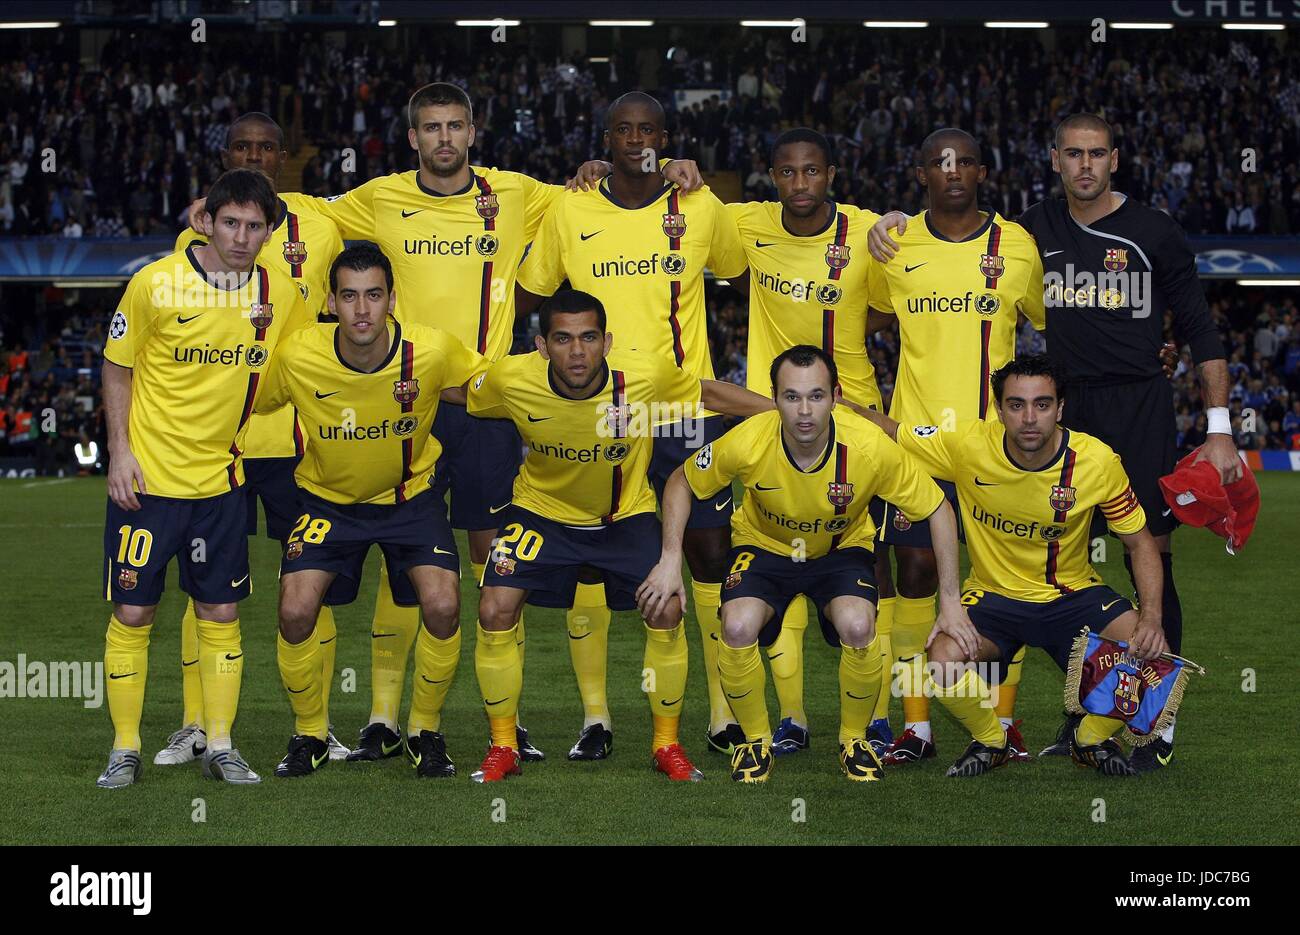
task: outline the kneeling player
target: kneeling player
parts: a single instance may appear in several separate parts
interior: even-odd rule
[[[606,332],[606,313],[601,301],[584,292],[560,291],[542,306],[536,353],[497,360],[468,390],[468,409],[475,416],[512,419],[529,447],[482,581],[476,667],[492,734],[492,742],[475,781],[499,781],[520,771],[515,726],[522,675],[514,628],[523,605],[570,608],[582,569],[595,569],[603,578],[610,609],[635,609],[635,591],[658,560],[659,523],[655,516],[656,499],[646,477],[653,449],[652,427],[664,405],[690,412],[702,407],[744,417],[770,408],[770,401],[730,384],[697,378],[656,353],[608,353],[615,336]],[[653,716],[653,766],[673,779],[694,781],[702,778],[677,740],[686,681],[687,647],[681,624],[682,594],[673,594],[645,618],[647,689]]]
[[[319,642],[314,633],[320,605],[350,603],[357,594],[367,552],[375,544],[382,549],[394,598],[400,606],[420,606],[424,621],[417,640],[417,673],[407,734],[407,751],[420,777],[448,777],[456,774],[440,729],[440,714],[459,659],[459,559],[443,501],[430,490],[442,447],[430,433],[442,390],[460,387],[487,362],[446,333],[420,325],[401,326],[391,315],[395,300],[392,269],[383,253],[369,244],[343,250],[331,268],[329,306],[339,325],[314,327],[294,336],[275,359],[256,408],[268,411],[293,404],[311,441],[296,472],[302,513],[287,540],[281,566],[278,665],[295,714],[295,731],[276,776],[307,776],[329,761]]]
[[[952,432],[933,426],[905,426],[877,413],[867,414],[921,461],[933,476],[954,481],[963,510],[971,567],[962,598],[971,622],[939,620],[929,640],[930,664],[926,686],[972,734],[973,742],[949,771],[950,776],[977,776],[1006,763],[1009,755],[1006,733],[990,705],[988,683],[975,663],[988,663],[996,683],[1019,645],[1039,646],[1066,670],[1074,638],[1084,626],[1112,640],[1127,641],[1134,656],[1148,659],[1168,650],[1161,622],[1162,567],[1159,554],[1118,456],[1100,440],[1059,425],[1063,407],[1061,373],[1044,354],[1014,359],[995,373],[991,381],[1000,421],[959,422]],[[1142,611],[1104,584],[1089,562],[1089,528],[1096,509],[1131,551]],[[1124,722],[1088,714],[1078,725],[1070,740],[1073,759],[1106,775],[1133,775],[1133,769],[1113,737]]]
[[[765,698],[765,677],[757,646],[774,642],[790,600],[802,592],[817,608],[824,637],[840,650],[841,716],[839,758],[844,773],[855,782],[881,779],[881,761],[865,737],[882,678],[882,660],[875,630],[874,524],[867,505],[877,495],[933,522],[941,585],[941,616],[957,627],[961,613],[957,589],[956,520],[939,487],[896,445],[858,415],[836,406],[838,377],[835,361],[820,348],[801,344],[776,356],[769,372],[777,410],[755,417],[706,448],[672,475],[665,498],[663,558],[640,591],[643,612],[652,613],[681,589],[680,562],[681,539],[691,497],[709,497],[739,478],[746,488],[743,504],[732,516],[733,547],[722,599],[722,641],[718,658],[723,687],[746,738],[732,753],[732,779],[743,782],[765,782],[772,768],[772,736]]]

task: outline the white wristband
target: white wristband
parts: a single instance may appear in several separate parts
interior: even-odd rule
[[[1207,410],[1207,434],[1225,434],[1229,436],[1233,435],[1228,407],[1212,407]]]

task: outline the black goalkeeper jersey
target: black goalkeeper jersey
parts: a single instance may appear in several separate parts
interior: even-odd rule
[[[1057,197],[1033,205],[1017,220],[1033,234],[1043,261],[1047,346],[1052,360],[1065,368],[1072,382],[1118,383],[1160,376],[1159,350],[1164,340],[1164,314],[1172,311],[1174,338],[1180,346],[1188,345],[1195,363],[1224,357],[1222,342],[1198,280],[1194,256],[1179,225],[1167,215],[1127,198],[1116,210],[1086,227],[1070,215],[1066,199]]]

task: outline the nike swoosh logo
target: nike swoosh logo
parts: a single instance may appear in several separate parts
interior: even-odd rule
[[[334,395],[342,391],[335,391],[328,393],[323,394],[319,391],[315,391],[315,397],[318,399],[324,399]]]
[[[371,632],[372,639],[391,637],[397,636],[399,634],[393,633],[377,633]]]
[[[905,273],[909,273],[928,264],[926,263],[921,263],[915,265],[909,266],[905,266]]]
[[[401,214],[404,219],[416,215],[425,209],[416,209],[418,210],[408,212],[408,211],[402,209]]]
[[[682,700],[684,696],[682,696],[677,699],[673,701],[661,700],[660,704],[666,707],[670,707],[679,704]]]
[[[763,243],[757,240],[756,240],[754,245],[758,248],[763,248],[771,246],[775,244],[775,242],[767,243]]]
[[[318,768],[328,757],[328,751],[319,757],[312,755],[312,766],[313,770]]]
[[[975,484],[978,486],[996,486],[1000,484],[993,482],[985,482],[981,480],[977,476],[975,479]]]
[[[116,679],[128,677],[133,676],[138,674],[138,672],[130,672],[132,673],[120,674],[110,674],[110,679]]]
[[[495,706],[509,700],[509,696],[503,698],[496,701],[490,701],[485,699],[484,703],[488,706]]]
[[[783,656],[784,652],[769,655],[769,661],[773,661]]]
[[[710,633],[710,638],[715,641],[719,641],[719,637],[718,635],[714,633]]]
[[[495,514],[503,510],[511,504],[507,503],[498,507],[489,507],[490,514]]]
[[[868,696],[858,696],[854,694],[850,691],[846,691],[847,696],[856,700],[867,700]]]
[[[568,637],[572,640],[578,640],[583,639],[591,635],[590,631],[579,636],[576,636],[570,633]]]
[[[741,699],[745,697],[753,691],[750,690],[740,695],[734,695],[730,693],[726,693],[728,698],[735,700]]]
[[[529,413],[527,417],[530,423],[536,423],[541,421],[545,421],[550,419],[553,417],[543,417],[535,418]]]
[[[1041,255],[1045,258],[1053,256],[1064,252],[1064,250],[1054,250],[1045,252]]]
[[[603,229],[594,232],[589,234],[580,234],[580,240],[585,242],[587,240],[603,232]]]
[[[421,674],[422,680],[429,684],[441,684],[449,681],[449,679],[435,680],[430,680],[425,677]]]
[[[1172,512],[1172,508],[1169,508],[1162,511],[1162,516],[1169,516]]]
[[[454,553],[450,551],[441,549],[435,546],[434,550],[434,554],[449,555],[453,555]]]
[[[246,575],[237,580],[231,580],[231,588],[238,587],[248,580],[249,575],[247,573]]]
[[[183,318],[178,315],[177,318],[177,322],[182,325],[194,320],[199,317],[204,313],[199,313],[199,314],[185,318]]]
[[[757,484],[756,489],[760,491],[769,491],[776,490],[780,489],[779,486],[765,486],[761,484]]]
[[[1166,756],[1156,753],[1156,759],[1160,762],[1162,766],[1167,766],[1172,759],[1173,755],[1171,752],[1168,756]]]
[[[242,658],[243,654],[242,652],[235,655],[228,654],[230,653],[225,654],[225,659],[232,661]]]
[[[1101,608],[1103,612],[1116,604],[1120,602],[1121,598],[1116,600],[1105,604]]]
[[[295,690],[290,688],[286,689],[291,693],[295,694],[300,693],[307,691],[310,686],[309,686],[299,690]]]
[[[334,641],[338,637],[336,636],[323,641],[319,641],[319,645],[323,646],[328,644]]]
[[[389,743],[381,741],[381,748],[384,755],[386,756],[401,748],[403,741],[399,740],[391,745]]]
[[[183,661],[182,666],[186,667],[197,664],[198,660],[197,659],[192,661]]]
[[[857,579],[856,583],[860,586],[868,588],[874,588],[875,586],[871,584],[860,579]]]
[[[731,502],[732,497],[728,497],[723,503],[714,505],[715,511],[721,511],[727,507]]]

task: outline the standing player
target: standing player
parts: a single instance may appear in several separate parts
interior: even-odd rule
[[[106,638],[107,694],[116,735],[107,767],[96,783],[104,789],[133,784],[141,770],[139,729],[147,674],[149,637],[170,560],[178,557],[181,587],[196,601],[198,660],[207,743],[203,758],[204,775],[241,785],[260,781],[230,742],[244,666],[237,605],[250,591],[242,446],[262,374],[281,336],[310,322],[302,298],[293,282],[280,269],[256,262],[276,216],[277,199],[265,176],[248,169],[232,169],[218,179],[208,197],[212,238],[145,266],[133,276],[110,324],[103,373],[110,456],[105,547],[105,590],[114,607]]]
[[[266,535],[283,544],[298,514],[293,472],[302,452],[302,442],[291,406],[276,413],[252,415],[245,441],[244,468],[247,488],[248,536],[257,535],[257,501],[260,496],[266,519]],[[271,232],[258,256],[258,262],[284,270],[298,287],[310,313],[325,312],[328,270],[343,246],[334,224],[314,213],[310,196],[281,192]],[[202,689],[197,666],[197,622],[192,598],[187,604],[182,624],[183,723],[154,758],[155,765],[186,764],[202,754],[207,742],[202,719]],[[262,172],[275,190],[286,158],[281,127],[267,115],[253,111],[239,117],[230,125],[222,158],[224,169],[247,168]],[[317,626],[324,683],[324,708],[328,712],[329,691],[333,676],[337,634],[332,609],[324,606]],[[177,239],[176,252],[204,239],[190,227]],[[342,759],[349,751],[329,732],[330,758]]]
[[[281,568],[278,663],[297,720],[287,755],[276,769],[277,776],[307,776],[327,761],[327,724],[323,693],[327,676],[321,664],[317,617],[323,603],[349,603],[356,597],[367,553],[373,544],[382,549],[392,592],[400,606],[418,606],[424,620],[416,644],[416,672],[406,746],[421,778],[456,775],[440,726],[441,710],[459,661],[459,560],[444,501],[431,488],[442,445],[430,434],[442,390],[460,387],[487,362],[448,334],[420,325],[401,325],[390,317],[395,299],[392,268],[383,253],[368,243],[343,250],[330,269],[329,312],[338,316],[338,326],[314,328],[292,336],[277,353],[256,408],[267,413],[289,405],[295,407],[311,442],[297,473],[302,511],[286,540]]]
[[[1043,329],[1042,266],[1032,238],[1024,228],[978,206],[978,190],[986,175],[977,142],[966,132],[949,127],[930,134],[922,144],[916,180],[927,192],[927,208],[902,239],[907,248],[907,263],[869,264],[871,309],[897,316],[902,348],[890,414],[896,420],[919,425],[937,424],[949,429],[958,421],[987,419],[993,412],[989,375],[1014,356],[1017,313],[1024,313],[1036,328]],[[904,730],[886,754],[886,764],[910,763],[936,755],[929,720],[929,702],[920,690],[925,644],[934,622],[935,562],[928,525],[887,504],[880,522],[882,543],[893,547],[898,557],[898,600],[893,637],[893,656],[904,668]],[[1008,707],[999,707],[1018,759],[1028,757]],[[1020,666],[1017,659],[1011,679],[1018,682]],[[951,483],[944,487],[950,500],[956,495]]]
[[[805,127],[785,131],[771,147],[769,175],[776,186],[779,202],[730,203],[751,274],[732,283],[750,296],[747,387],[760,395],[771,396],[770,367],[780,353],[798,344],[818,346],[834,360],[844,398],[860,406],[881,409],[881,397],[867,347],[867,271],[871,258],[861,249],[867,232],[879,217],[876,213],[835,202],[828,194],[836,173],[826,136]],[[803,704],[803,638],[808,622],[807,602],[798,595],[790,601],[776,642],[767,649],[782,717],[770,743],[773,754],[789,754],[808,747],[808,723]],[[892,664],[891,639],[894,598],[887,557],[876,565],[877,583],[885,596],[879,596],[876,629],[882,653]],[[879,734],[888,744],[888,682],[885,678],[872,724],[873,736]]]
[[[746,263],[732,221],[719,200],[708,190],[684,193],[655,167],[668,139],[663,108],[652,96],[634,90],[613,101],[608,111],[605,138],[613,173],[592,190],[565,192],[549,211],[519,275],[519,313],[528,314],[567,279],[573,287],[596,296],[610,311],[610,328],[623,348],[659,357],[691,374],[713,378],[708,342],[703,271],[707,265],[718,277],[742,276]],[[690,569],[710,693],[710,743],[727,750],[736,737],[726,731],[732,719],[716,673],[717,613],[729,539],[730,493],[694,503],[684,548]],[[584,726],[568,758],[575,760],[603,759],[612,748],[612,723],[605,689],[610,611],[598,586],[582,581],[568,615],[570,647],[584,706]],[[696,413],[657,425],[650,476],[660,496],[669,475],[698,448],[722,435],[721,416]]]
[[[960,421],[950,431],[934,425],[911,426],[876,413],[866,413],[938,477],[955,482],[968,519],[965,525],[972,567],[961,596],[971,618],[954,628],[939,622],[928,646],[927,687],[972,734],[973,742],[949,770],[948,776],[977,776],[1007,763],[1010,753],[1007,732],[988,705],[988,683],[974,663],[993,663],[992,678],[1001,679],[1011,658],[1024,644],[1043,648],[1065,671],[1075,638],[1084,626],[1113,640],[1127,641],[1134,656],[1147,659],[1168,650],[1161,624],[1161,569],[1156,543],[1145,527],[1144,513],[1117,454],[1097,438],[1062,426],[1062,371],[1043,354],[1014,359],[992,375],[998,421]],[[1124,724],[1120,720],[1089,715],[1079,719],[1065,739],[1074,761],[1114,777],[1135,773],[1113,736]],[[1107,586],[1089,562],[1090,527],[1099,515],[1132,553],[1142,612]]]
[[[1111,179],[1120,162],[1109,123],[1092,114],[1073,114],[1060,123],[1055,132],[1051,160],[1067,195],[1031,206],[1021,219],[1036,239],[1046,270],[1044,286],[1050,336],[1047,352],[1065,373],[1072,402],[1063,416],[1066,426],[1098,436],[1122,456],[1162,558],[1162,620],[1173,653],[1182,650],[1182,610],[1172,572],[1171,534],[1177,523],[1159,491],[1158,478],[1172,471],[1176,461],[1174,412],[1171,391],[1158,366],[1166,311],[1172,314],[1175,339],[1189,346],[1196,365],[1208,421],[1208,437],[1197,460],[1210,460],[1226,484],[1240,477],[1242,467],[1232,437],[1227,408],[1229,379],[1222,344],[1197,277],[1195,259],[1179,226],[1168,216],[1112,190]],[[1172,723],[1162,738],[1137,750],[1133,765],[1143,773],[1170,763],[1174,728]],[[886,236],[889,226],[907,227],[893,211],[877,224],[871,237],[886,258],[899,246]],[[1071,719],[1045,754],[1066,754]],[[1125,560],[1135,587],[1139,584],[1127,546]]]
[[[605,306],[595,296],[566,289],[543,304],[537,354],[511,356],[495,363],[467,391],[471,414],[512,419],[528,444],[528,453],[515,483],[511,505],[502,513],[498,541],[482,581],[475,664],[492,732],[492,743],[475,781],[499,781],[520,771],[514,730],[523,669],[514,634],[523,603],[551,607],[570,607],[582,568],[591,569],[602,579],[611,609],[635,609],[635,592],[657,561],[660,532],[647,472],[652,459],[651,427],[657,410],[706,407],[740,417],[771,409],[771,402],[733,385],[696,377],[664,355],[645,351],[608,353],[617,336],[607,331]],[[654,767],[676,781],[702,778],[679,743],[678,730],[686,682],[687,647],[681,624],[683,594],[676,594],[646,620],[645,672],[652,715]]]
[[[839,395],[837,365],[828,353],[812,345],[798,345],[777,355],[768,371],[777,410],[754,417],[701,451],[672,475],[665,498],[663,555],[638,593],[647,616],[681,590],[681,539],[691,496],[708,496],[739,478],[746,490],[743,505],[732,515],[733,543],[722,611],[721,673],[724,689],[747,737],[732,753],[732,779],[743,782],[765,782],[772,768],[771,734],[759,643],[771,644],[792,597],[803,592],[816,604],[824,638],[840,650],[840,700],[839,759],[842,770],[853,782],[882,779],[880,758],[865,736],[881,686],[882,658],[875,629],[875,598],[872,548],[876,531],[868,505],[878,494],[917,517],[931,519],[943,593],[940,626],[957,626],[962,615],[958,597],[956,522],[941,490],[894,444],[861,417],[842,408],[832,413]]]

